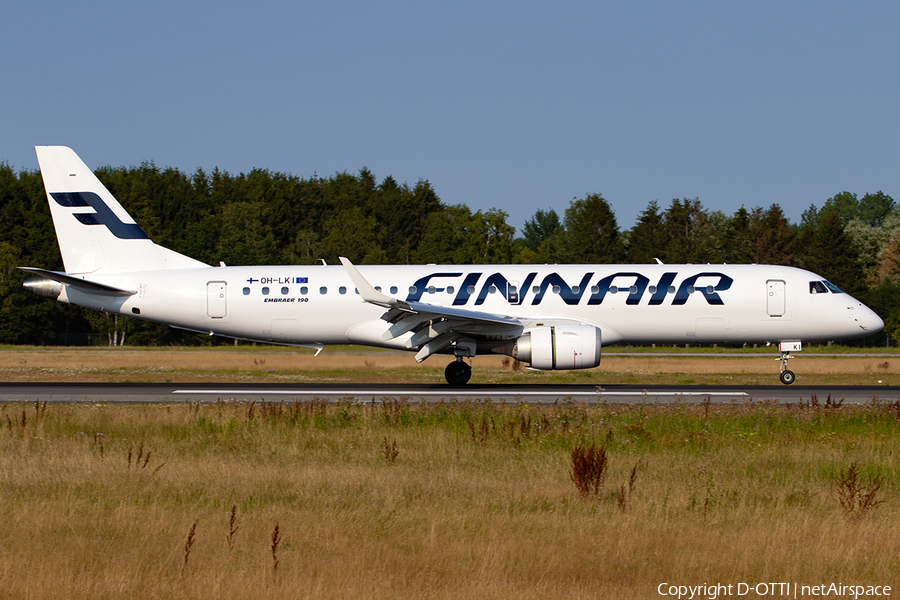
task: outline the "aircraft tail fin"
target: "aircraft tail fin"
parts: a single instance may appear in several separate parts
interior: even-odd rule
[[[71,148],[60,146],[36,146],[36,152],[66,273],[105,273],[202,267],[207,265],[153,243],[120,204]]]

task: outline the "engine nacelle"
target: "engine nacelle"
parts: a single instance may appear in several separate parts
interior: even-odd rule
[[[544,326],[526,330],[510,349],[510,356],[536,369],[545,370],[562,370],[592,368],[600,365],[601,355],[601,330],[591,325],[573,325],[571,326]]]

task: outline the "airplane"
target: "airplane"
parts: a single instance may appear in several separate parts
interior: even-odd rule
[[[782,383],[792,384],[796,376],[786,365],[803,343],[853,338],[879,332],[885,324],[873,311],[820,276],[799,268],[765,265],[655,264],[358,266],[341,257],[341,265],[211,266],[154,243],[71,148],[60,146],[35,147],[65,270],[61,272],[32,267],[19,268],[39,277],[24,282],[25,288],[38,295],[89,308],[161,323],[182,329],[256,342],[315,348],[318,354],[326,345],[350,344],[407,350],[420,362],[437,353],[454,357],[444,370],[447,384],[463,387],[471,378],[471,367],[465,360],[486,352],[507,355],[536,370],[584,369],[599,366],[602,348],[615,345],[668,344],[779,344]]]

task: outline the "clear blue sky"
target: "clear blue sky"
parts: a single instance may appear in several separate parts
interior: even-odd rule
[[[563,212],[572,198],[599,191],[612,203],[621,228],[630,228],[651,199],[665,207],[673,197],[698,197],[706,208],[731,214],[741,206],[780,204],[794,223],[808,206],[845,190],[861,195],[880,190],[900,200],[897,147],[900,88],[900,4],[893,2],[501,2],[343,1],[321,2],[123,2],[47,0],[7,4],[0,17],[0,159],[15,168],[36,168],[34,144],[71,145],[91,167],[139,165],[144,159],[190,172],[217,167],[236,174],[260,167],[307,177],[370,168],[379,180],[390,175],[402,183],[428,179],[445,203],[506,210],[517,229],[540,208]]]

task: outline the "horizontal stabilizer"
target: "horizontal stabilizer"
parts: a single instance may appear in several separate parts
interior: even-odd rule
[[[136,294],[137,290],[127,290],[88,280],[75,276],[63,273],[46,270],[38,268],[24,267],[18,267],[20,270],[47,278],[63,284],[70,285],[96,293],[100,293],[116,295],[124,295],[128,296]]]

